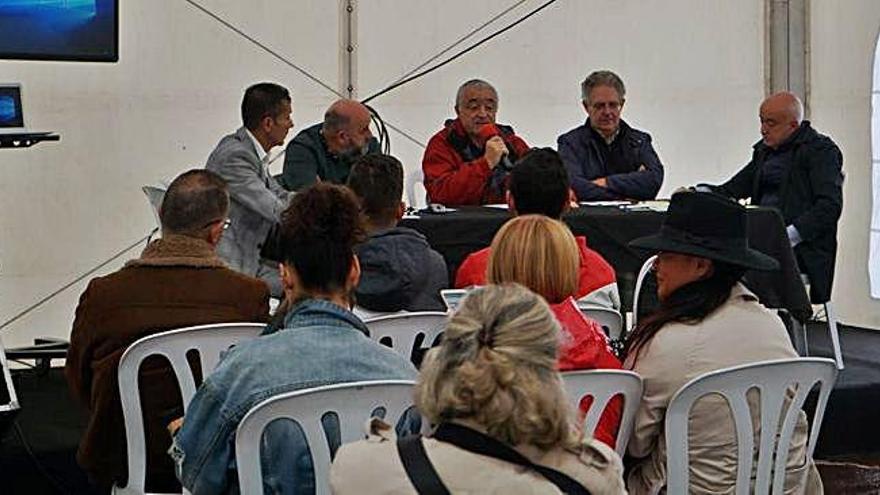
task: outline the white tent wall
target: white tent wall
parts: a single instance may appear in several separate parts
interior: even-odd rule
[[[833,301],[842,322],[873,328],[880,328],[880,300],[871,298],[868,277],[869,228],[872,216],[872,197],[871,98],[874,57],[880,29],[880,3],[873,0],[851,0],[845,1],[813,0],[811,4],[810,29],[812,55],[811,62],[811,118],[817,129],[832,136],[840,147],[844,156],[844,207],[838,235],[839,246],[833,295]]]
[[[145,235],[154,224],[140,187],[202,163],[220,137],[238,127],[240,94],[251,82],[273,79],[293,91],[295,132],[318,120],[334,95],[181,0],[121,1],[119,64],[0,61],[0,81],[22,81],[30,128],[59,131],[62,142],[42,144],[28,150],[3,150],[0,154],[4,242],[0,246],[0,323]],[[466,79],[477,76],[493,82],[501,94],[499,121],[513,124],[532,146],[555,146],[556,135],[583,122],[578,84],[589,70],[608,67],[624,77],[629,92],[623,118],[651,133],[667,171],[663,197],[680,185],[724,180],[744,164],[758,135],[757,108],[765,88],[765,0],[561,0],[537,16],[438,71],[372,102],[383,117],[424,144],[452,113],[455,88]],[[515,0],[450,1],[362,0],[357,3],[356,85],[359,98],[369,96],[511,4]],[[816,126],[836,137],[847,154],[847,164],[869,163],[867,124],[871,50],[878,23],[873,1],[827,2],[813,0],[813,36],[838,49],[814,47],[813,71]],[[198,0],[206,7],[334,88],[340,87],[338,2],[328,0],[264,1]],[[847,185],[847,207],[841,237],[849,256],[839,264],[835,299],[843,322],[878,326],[876,306],[868,299],[865,274],[867,226],[853,207],[869,208],[868,180],[857,179],[850,167]],[[85,281],[1,331],[6,345],[23,345],[40,334],[67,338],[77,300]],[[393,149],[410,172],[419,167],[422,148],[392,131]],[[478,38],[542,3],[530,0],[479,34]],[[847,86],[841,107],[838,70],[864,79]],[[853,24],[873,30],[856,44],[866,54],[842,47],[860,34]],[[136,248],[98,272],[108,273],[139,252]],[[818,25],[816,18],[824,11],[831,14]]]

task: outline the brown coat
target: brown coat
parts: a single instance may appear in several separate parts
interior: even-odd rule
[[[269,291],[264,282],[227,269],[206,241],[174,235],[154,241],[146,248],[140,258],[128,262],[120,271],[93,279],[81,296],[73,325],[65,372],[71,391],[89,410],[89,420],[77,454],[77,461],[95,483],[106,487],[115,482],[123,485],[127,476],[125,431],[117,383],[117,367],[122,354],[129,345],[141,337],[172,329],[201,324],[228,322],[263,322],[267,320]],[[166,453],[171,440],[164,426],[169,420],[182,415],[181,397],[173,374],[159,357],[146,360],[142,369],[140,391],[146,416],[147,452],[147,491],[180,491],[170,458]]]
[[[416,495],[416,491],[408,477],[398,454],[395,435],[390,426],[375,418],[371,423],[368,439],[344,445],[339,449],[330,470],[330,488],[334,495],[360,494],[364,493],[392,495]],[[507,495],[555,494],[562,493],[558,488],[538,474],[504,461],[472,453],[426,436],[423,440],[426,453],[441,480],[452,494],[473,493]],[[586,440],[581,452],[577,453],[559,448],[544,452],[533,446],[520,446],[515,449],[533,462],[562,472],[580,483],[594,495],[625,495],[621,461],[615,452],[600,441]],[[482,430],[476,423],[464,421],[467,427]]]

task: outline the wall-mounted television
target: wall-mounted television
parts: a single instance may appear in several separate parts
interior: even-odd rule
[[[95,61],[114,62],[118,60],[118,0],[0,0],[0,59],[68,60],[73,61]]]

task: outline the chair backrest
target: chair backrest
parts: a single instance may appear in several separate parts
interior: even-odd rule
[[[405,181],[405,191],[408,205],[415,209],[420,209],[427,206],[427,194],[424,185],[424,178],[422,169],[420,167],[408,174],[406,174]]]
[[[688,382],[674,395],[667,409],[665,423],[667,453],[667,493],[688,493],[688,439],[689,413],[696,400],[713,393],[722,396],[728,403],[734,419],[737,438],[738,460],[736,483],[736,494],[782,494],[791,439],[805,400],[815,385],[819,384],[818,399],[806,451],[806,463],[811,461],[827,401],[838,372],[833,360],[816,358],[793,359],[766,361],[723,369],[705,374]],[[760,393],[760,438],[755,483],[751,485],[754,460],[754,438],[756,427],[752,422],[747,393],[754,389]]]
[[[643,264],[638,274],[632,299],[633,322],[632,327],[635,327],[637,323],[639,314],[638,309],[639,299],[640,299],[643,282],[648,273],[652,271],[654,263],[658,255],[651,255]]]
[[[195,380],[186,354],[193,350],[198,351],[202,375],[207,378],[219,361],[221,353],[240,341],[256,337],[266,326],[262,323],[225,323],[189,327],[155,334],[141,338],[129,346],[120,359],[118,371],[118,382],[126,432],[128,468],[128,482],[126,487],[114,487],[114,494],[143,494],[145,489],[146,462],[145,453],[145,436],[140,395],[138,387],[138,375],[142,362],[148,357],[156,355],[163,356],[169,361],[178,381],[185,412],[196,391]]]
[[[622,370],[588,370],[565,372],[561,374],[562,380],[572,405],[578,409],[583,398],[590,396],[593,400],[584,419],[584,432],[593,433],[596,429],[600,419],[609,401],[616,396],[621,395],[624,403],[621,420],[616,439],[615,450],[622,458],[625,452],[627,444],[631,435],[634,419],[640,403],[643,387],[641,376],[633,372]]]
[[[365,320],[365,323],[369,330],[371,339],[381,343],[383,339],[390,340],[390,347],[412,361],[415,350],[430,348],[444,329],[448,318],[447,313],[439,312],[411,312],[387,315]],[[420,342],[416,339],[419,335],[423,336]]]
[[[613,309],[589,304],[578,303],[578,307],[584,316],[597,322],[602,328],[609,339],[618,340],[622,340],[624,336],[623,327],[623,318],[620,312]]]
[[[448,310],[453,312],[457,310],[457,308],[461,301],[468,293],[470,289],[444,289],[440,291],[441,297],[446,305]]]
[[[329,494],[329,470],[333,455],[321,419],[328,413],[335,413],[339,422],[340,445],[365,438],[365,425],[379,407],[385,409],[384,419],[392,425],[413,405],[413,391],[415,382],[403,380],[385,380],[344,383],[285,393],[268,399],[255,406],[244,416],[237,429],[235,441],[236,459],[240,490],[243,495],[262,494],[263,488],[260,449],[263,432],[273,420],[288,418],[299,424],[307,441],[315,476],[315,494],[320,495]]]
[[[153,235],[161,230],[161,222],[159,213],[166,189],[156,186],[147,185],[142,187],[142,191],[146,196],[151,207],[151,210],[155,219],[156,225],[148,238],[148,244]]]

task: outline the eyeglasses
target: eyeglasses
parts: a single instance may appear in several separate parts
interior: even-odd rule
[[[222,227],[223,230],[227,230],[231,224],[231,220],[228,218],[222,220]],[[207,223],[201,228],[207,228],[221,221],[220,219],[218,219]]]

